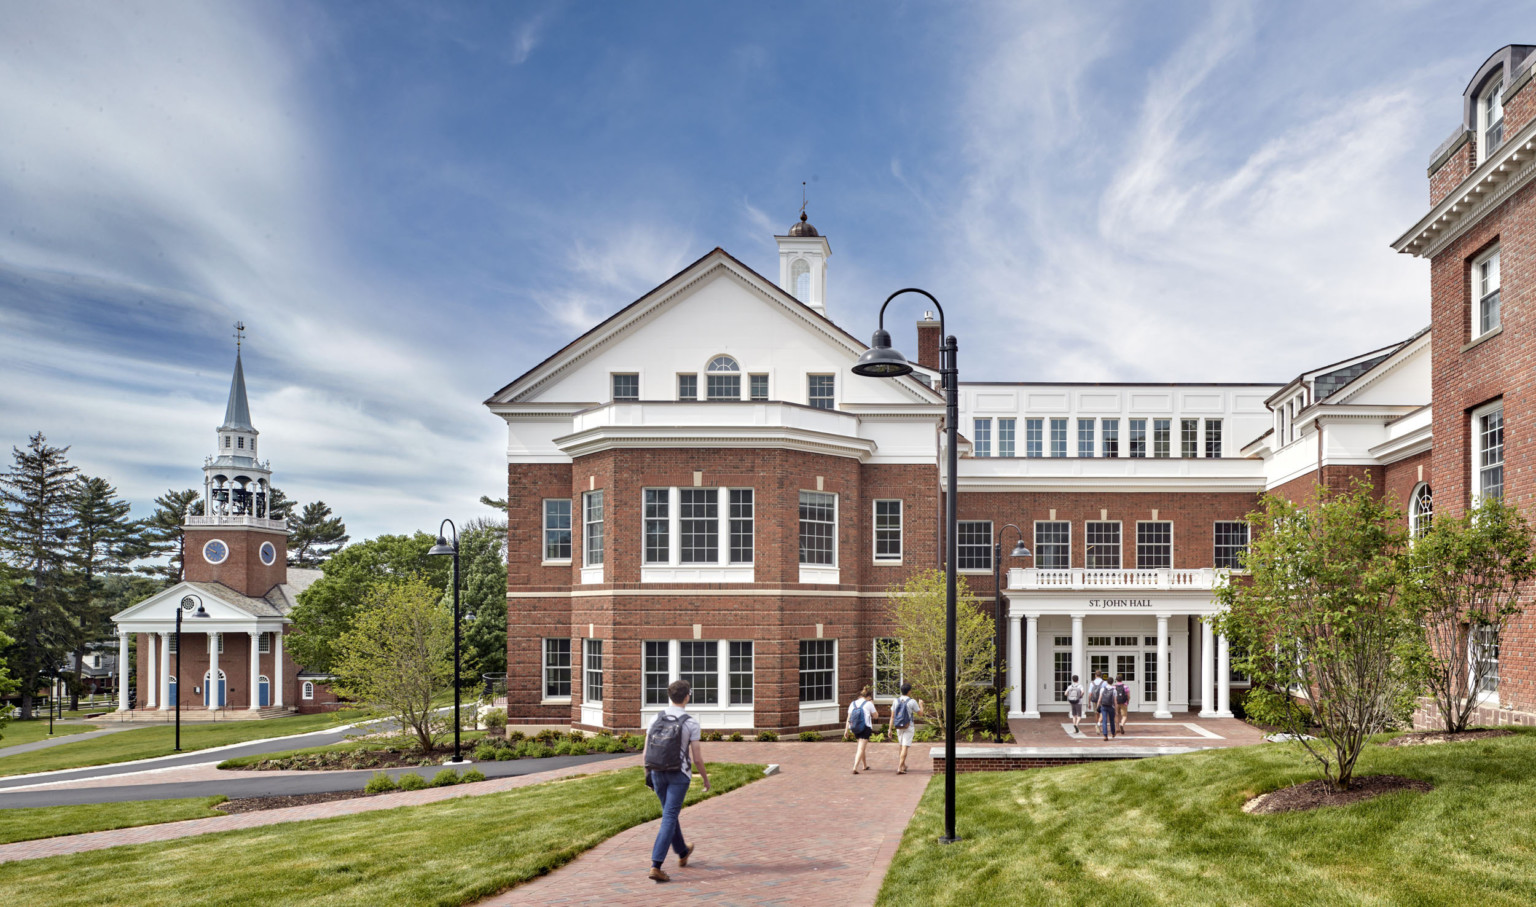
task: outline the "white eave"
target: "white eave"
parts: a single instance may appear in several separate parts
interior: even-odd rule
[[[766,402],[716,403],[632,402],[610,404],[579,412],[572,420],[572,432],[552,439],[565,456],[573,458],[615,448],[656,448],[687,447],[792,449],[867,460],[876,453],[876,442],[859,437],[859,417],[845,412],[818,409],[796,404]]]
[[[960,492],[1129,492],[1182,491],[1259,493],[1265,489],[1264,461],[1258,459],[1236,458],[1203,459],[1113,458],[970,458],[959,461],[958,484]]]
[[[1404,415],[1387,426],[1389,436],[1388,440],[1371,448],[1369,453],[1383,464],[1395,462],[1431,450],[1433,441],[1433,429],[1432,407],[1424,406]]]
[[[1536,119],[1533,119],[1502,145],[1426,215],[1391,244],[1396,251],[1430,259],[1481,220],[1483,216],[1530,182],[1536,174]]]

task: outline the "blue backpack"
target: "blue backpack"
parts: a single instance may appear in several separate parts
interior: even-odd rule
[[[855,703],[850,716],[849,724],[850,728],[856,734],[868,730],[865,711],[863,707],[863,702]]]
[[[899,729],[905,729],[911,725],[910,699],[904,696],[897,700],[892,716],[892,727]]]

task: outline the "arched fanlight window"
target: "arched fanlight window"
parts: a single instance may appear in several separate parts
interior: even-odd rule
[[[711,400],[741,400],[741,370],[736,360],[728,355],[720,355],[711,359],[706,368],[706,399]]]
[[[1432,494],[1431,487],[1425,483],[1419,483],[1412,493],[1409,511],[1410,529],[1412,537],[1419,537],[1428,532],[1432,524],[1433,513]]]
[[[790,283],[793,295],[802,302],[809,303],[810,287],[810,270],[809,265],[804,259],[798,259],[791,266],[791,279]]]

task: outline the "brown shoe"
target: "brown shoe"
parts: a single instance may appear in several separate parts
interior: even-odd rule
[[[658,883],[670,882],[670,876],[658,867],[652,867],[648,877],[652,880]]]
[[[678,861],[679,867],[686,867],[696,845],[690,844],[687,848],[685,853],[679,856]]]

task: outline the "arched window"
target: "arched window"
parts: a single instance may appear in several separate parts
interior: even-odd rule
[[[791,278],[790,283],[793,295],[802,302],[810,303],[810,270],[809,265],[804,259],[798,259],[791,266]]]
[[[741,400],[741,370],[736,360],[728,355],[720,355],[711,359],[706,368],[706,400]]]
[[[314,700],[314,686],[313,682],[305,681],[302,686],[302,698],[305,700]]]
[[[1432,493],[1431,487],[1426,483],[1420,483],[1415,488],[1411,496],[1409,511],[1410,531],[1412,537],[1422,537],[1431,527],[1433,514]]]

